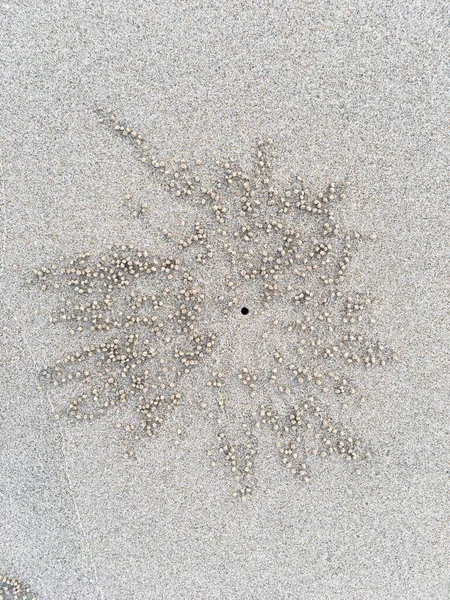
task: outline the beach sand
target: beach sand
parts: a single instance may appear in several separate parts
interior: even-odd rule
[[[449,595],[448,468],[449,451],[448,302],[448,72],[448,11],[442,2],[305,2],[288,5],[280,2],[41,2],[21,3],[11,0],[0,5],[3,26],[2,145],[2,226],[0,428],[0,573],[27,583],[41,599],[54,600],[246,600],[445,600]],[[348,407],[344,421],[362,436],[372,455],[358,473],[341,460],[319,461],[307,485],[295,479],[278,464],[268,435],[261,437],[255,490],[245,502],[233,496],[233,481],[224,467],[212,468],[206,451],[215,444],[216,428],[184,407],[177,422],[182,432],[175,446],[173,428],[137,448],[135,461],[124,459],[118,433],[106,418],[79,427],[56,417],[68,392],[39,389],[38,371],[81,343],[47,321],[59,299],[25,283],[32,270],[86,250],[99,257],[110,244],[132,244],[163,253],[168,250],[160,229],[191,232],[198,208],[177,202],[145,169],[131,149],[98,123],[97,105],[110,106],[167,156],[211,164],[216,157],[235,156],[246,164],[257,139],[273,138],[277,156],[273,173],[278,182],[297,172],[319,191],[330,181],[350,183],[341,215],[347,228],[377,235],[377,242],[364,244],[349,267],[348,289],[372,291],[375,335],[396,351],[396,361],[355,376],[366,394],[366,402]],[[147,220],[133,219],[124,199],[127,194],[149,205]],[[201,396],[207,379],[198,377],[193,393]],[[230,383],[230,392],[240,398],[239,383]],[[252,337],[238,347],[244,355]],[[274,338],[283,343],[281,329]]]

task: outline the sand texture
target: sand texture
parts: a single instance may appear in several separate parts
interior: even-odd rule
[[[445,600],[450,596],[449,453],[448,164],[449,12],[443,2],[134,2],[2,2],[1,142],[0,551],[0,600]]]

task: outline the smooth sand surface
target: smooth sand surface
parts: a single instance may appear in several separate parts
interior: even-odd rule
[[[27,582],[40,597],[50,600],[244,600],[443,600],[450,597],[448,471],[449,467],[448,166],[448,10],[443,2],[360,2],[319,0],[303,2],[78,2],[9,2],[1,3],[2,41],[1,301],[0,456],[0,573]],[[373,456],[358,476],[336,460],[317,470],[308,485],[299,484],[270,459],[258,469],[258,487],[249,502],[236,501],[224,472],[210,469],[206,454],[214,433],[202,420],[187,419],[180,446],[174,447],[168,434],[141,448],[134,463],[121,458],[114,429],[101,420],[82,428],[54,418],[55,397],[38,386],[38,370],[74,346],[65,329],[48,326],[53,299],[24,284],[29,270],[86,249],[97,255],[110,243],[159,244],[158,226],[174,226],[191,217],[144,170],[128,147],[98,125],[95,106],[110,105],[169,156],[210,161],[218,154],[244,158],[258,137],[273,137],[278,153],[276,177],[300,172],[318,189],[330,180],[351,182],[344,217],[351,228],[378,234],[378,244],[365,246],[350,267],[351,286],[371,289],[375,297],[376,333],[399,353],[397,362],[360,377],[368,398],[363,407],[349,409],[349,420],[373,449]],[[136,224],[122,202],[128,192],[150,205],[148,225]]]

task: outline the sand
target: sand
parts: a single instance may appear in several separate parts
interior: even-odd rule
[[[317,1],[287,7],[281,3],[168,2],[158,3],[7,2],[0,6],[3,27],[2,144],[2,225],[0,429],[0,573],[26,582],[42,598],[50,600],[244,599],[349,600],[441,600],[449,596],[448,467],[448,279],[448,136],[447,11],[441,2],[354,3]],[[348,420],[374,451],[359,475],[333,460],[316,469],[308,485],[301,484],[280,468],[270,451],[258,470],[258,485],[248,502],[236,500],[225,471],[211,468],[206,454],[215,432],[204,420],[186,417],[178,447],[168,433],[138,450],[135,462],[123,460],[115,431],[102,419],[81,428],[54,418],[58,397],[39,386],[38,371],[74,346],[63,328],[48,326],[54,299],[25,284],[30,270],[86,249],[99,256],[109,244],[135,243],[164,248],[157,227],[175,227],[192,218],[146,173],[129,148],[97,124],[96,105],[110,105],[169,156],[207,161],[230,154],[244,161],[258,137],[273,137],[277,151],[276,178],[299,172],[318,189],[331,180],[351,182],[343,215],[349,227],[379,235],[376,245],[365,245],[350,267],[351,288],[369,288],[375,297],[376,333],[399,354],[396,362],[360,377],[368,398],[363,406],[349,409]],[[132,219],[123,202],[127,192],[150,203],[148,225]]]

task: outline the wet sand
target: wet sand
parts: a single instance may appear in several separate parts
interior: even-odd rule
[[[274,4],[173,3],[147,6],[126,2],[113,6],[56,3],[20,5],[11,2],[0,5],[6,42],[2,112],[2,348],[0,388],[0,515],[0,573],[27,583],[42,598],[52,600],[232,599],[443,599],[447,597],[448,513],[448,378],[445,367],[445,349],[448,344],[445,269],[448,241],[446,103],[446,11],[438,4],[307,3],[293,10]],[[64,328],[47,322],[59,299],[25,283],[31,270],[86,250],[99,257],[110,244],[132,244],[162,253],[169,250],[160,229],[190,233],[198,209],[181,204],[140,164],[131,148],[98,124],[97,105],[110,106],[166,156],[211,164],[216,157],[236,156],[247,168],[256,139],[272,137],[278,156],[274,162],[274,180],[284,182],[295,172],[320,191],[331,181],[349,181],[348,197],[341,210],[346,229],[377,234],[377,242],[363,245],[349,267],[348,290],[370,290],[373,295],[374,333],[399,355],[395,363],[356,375],[367,401],[347,408],[345,423],[360,434],[373,454],[358,473],[339,460],[318,461],[306,486],[280,467],[268,435],[261,437],[255,490],[245,503],[233,497],[233,482],[225,468],[212,468],[207,450],[215,444],[216,428],[185,408],[171,429],[137,448],[135,461],[124,460],[115,424],[102,418],[80,427],[54,416],[65,404],[65,393],[39,388],[39,370],[80,345]],[[240,365],[266,322],[261,320],[236,345]],[[145,220],[133,219],[124,197],[149,204]],[[191,385],[200,395],[208,378],[198,373]],[[240,384],[231,378],[227,390],[240,398]],[[231,341],[237,337],[234,325],[224,331]]]

